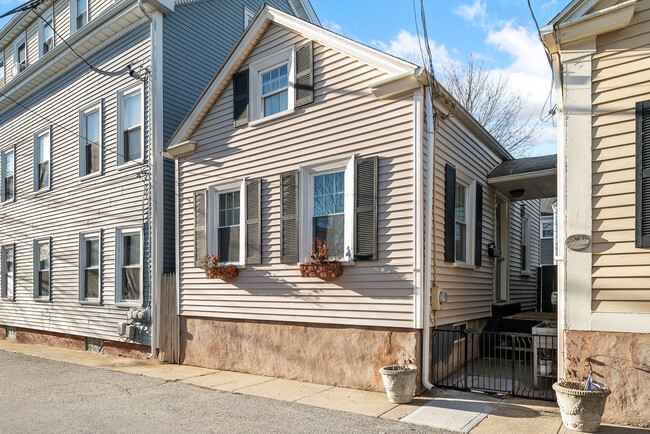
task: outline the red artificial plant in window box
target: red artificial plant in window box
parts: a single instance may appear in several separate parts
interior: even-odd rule
[[[333,278],[342,275],[342,265],[340,261],[336,259],[332,260],[329,255],[329,250],[325,241],[315,239],[311,254],[309,260],[300,265],[301,273],[302,277]]]
[[[204,258],[202,265],[208,279],[224,279],[233,278],[237,276],[237,269],[235,265],[219,265],[219,255],[206,254]]]

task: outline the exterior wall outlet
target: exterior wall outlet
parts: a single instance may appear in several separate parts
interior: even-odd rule
[[[127,324],[126,322],[119,322],[117,325],[117,331],[118,335],[123,336],[126,334],[126,330]]]
[[[136,330],[136,326],[132,325],[128,324],[130,325],[126,325],[126,331],[124,337],[126,337],[128,339],[132,340],[135,338]]]

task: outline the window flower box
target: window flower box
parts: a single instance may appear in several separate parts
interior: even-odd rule
[[[301,264],[300,267],[302,277],[333,278],[342,275],[342,266],[341,262],[337,262],[323,263],[317,264],[309,263]]]
[[[237,274],[237,269],[235,265],[224,265],[219,267],[204,270],[208,279],[227,279],[237,277],[238,273]]]

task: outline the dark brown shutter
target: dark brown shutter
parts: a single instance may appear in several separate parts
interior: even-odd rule
[[[233,120],[235,128],[244,125],[248,124],[249,120],[249,70],[247,69],[233,75]]]
[[[449,164],[446,164],[445,173],[445,224],[444,231],[445,235],[444,258],[446,262],[455,262],[455,202],[456,180],[456,169]]]
[[[354,193],[355,206],[354,223],[355,255],[354,259],[360,261],[374,261],[378,259],[377,236],[377,186],[378,156],[364,158],[357,158],[355,161],[355,195]]]
[[[206,193],[207,192],[204,190],[194,192],[194,261],[195,267],[201,267],[204,262],[204,258],[207,252],[206,243]]]
[[[245,236],[246,248],[246,264],[261,264],[261,191],[262,189],[261,178],[251,179],[246,181],[246,232]]]
[[[476,199],[475,204],[475,266],[482,266],[482,239],[483,217],[483,189],[482,185],[477,182],[475,192]]]
[[[289,171],[281,174],[281,263],[293,263],[298,262],[298,244],[299,240],[298,233],[299,202],[298,197],[299,188],[298,181],[299,171]]]
[[[296,69],[295,73],[296,87],[296,108],[313,102],[313,44],[311,40],[307,42],[298,46],[296,50]]]
[[[635,203],[636,225],[635,243],[636,247],[650,247],[650,100],[636,103],[636,199]]]

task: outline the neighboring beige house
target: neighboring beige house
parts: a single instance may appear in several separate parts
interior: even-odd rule
[[[178,230],[177,272],[179,300],[181,363],[383,391],[377,369],[392,362],[392,350],[402,345],[421,368],[423,385],[430,388],[429,357],[432,326],[481,327],[495,301],[519,301],[525,309],[535,309],[536,270],[539,262],[539,201],[514,202],[491,185],[509,181],[508,175],[488,180],[488,173],[512,157],[461,107],[440,88],[433,99],[425,70],[267,6],[262,8],[167,146],[166,153],[176,159]],[[302,277],[299,265],[308,257],[313,238],[326,239],[332,252],[343,260],[343,275],[332,279]],[[216,254],[239,270],[237,278],[208,280],[199,263],[207,252]],[[433,104],[438,112],[452,115],[438,119],[438,129],[433,129]],[[519,199],[529,198],[522,190]]]
[[[604,421],[650,427],[649,385],[650,381],[650,132],[650,1],[581,0],[571,2],[542,32],[547,50],[553,61],[558,112],[558,165],[567,169],[558,173],[558,238],[560,246],[558,259],[559,323],[562,353],[559,363],[570,369],[569,357],[591,358],[595,380],[606,384],[612,391],[604,416]],[[587,235],[591,243],[581,251],[565,247],[565,238],[577,234]]]

